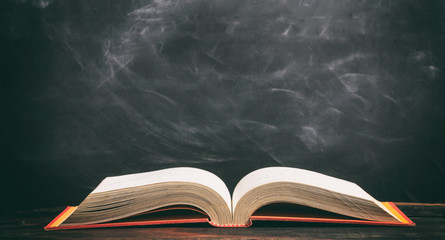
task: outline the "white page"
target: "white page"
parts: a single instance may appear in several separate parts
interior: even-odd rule
[[[213,173],[200,169],[188,167],[179,167],[173,168],[149,172],[110,177],[105,178],[93,191],[92,193],[97,193],[126,188],[140,186],[157,183],[168,182],[173,182],[177,181],[182,182],[188,182],[200,184],[208,187],[214,190],[221,195],[221,196],[227,204],[228,208],[231,209],[231,199],[229,190],[223,181]]]
[[[257,170],[250,173],[243,178],[241,180],[234,189],[232,201],[234,211],[238,202],[242,197],[245,194],[250,190],[258,186],[274,182],[293,182],[321,188],[336,192],[369,200],[377,202],[375,199],[354,183],[315,172],[296,168],[284,167],[269,167]]]

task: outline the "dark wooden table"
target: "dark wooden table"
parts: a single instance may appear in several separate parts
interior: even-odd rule
[[[217,228],[204,224],[180,225],[120,228],[53,231],[44,231],[43,227],[53,219],[64,207],[44,209],[39,209],[2,214],[0,218],[0,239],[109,239],[148,239],[152,238],[185,239],[203,239],[207,238],[218,239],[250,239],[273,238],[277,239],[294,238],[308,239],[312,238],[321,239],[445,239],[445,204],[425,204],[397,203],[398,207],[418,225],[414,227],[391,227],[324,224],[294,223],[284,223],[256,222],[251,228]]]

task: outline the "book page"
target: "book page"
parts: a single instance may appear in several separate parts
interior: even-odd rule
[[[269,167],[254,171],[243,177],[234,189],[232,201],[233,205],[233,210],[235,210],[238,202],[242,197],[245,194],[249,191],[261,185],[276,182],[293,182],[321,188],[340,193],[365,199],[377,202],[375,199],[354,183],[312,171],[295,168],[285,167]]]
[[[231,209],[231,200],[230,193],[226,185],[219,177],[212,173],[201,169],[188,167],[178,167],[176,168],[172,168],[149,172],[141,173],[110,177],[105,178],[93,191],[92,193],[97,193],[126,188],[166,182],[188,182],[200,184],[208,187],[219,193],[226,203],[229,209]]]

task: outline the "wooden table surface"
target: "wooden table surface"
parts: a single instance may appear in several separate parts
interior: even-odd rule
[[[255,222],[251,228],[216,228],[206,224],[199,224],[139,227],[77,230],[51,231],[44,231],[43,227],[53,219],[64,207],[31,210],[7,213],[0,215],[0,239],[109,239],[145,239],[156,238],[179,239],[203,239],[207,238],[218,239],[257,239],[268,238],[281,239],[292,238],[309,239],[313,238],[320,239],[445,239],[445,204],[428,204],[396,203],[401,210],[416,223],[417,227],[399,227],[367,226],[324,224]]]

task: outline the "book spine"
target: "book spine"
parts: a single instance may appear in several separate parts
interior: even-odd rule
[[[250,227],[252,225],[252,221],[251,221],[247,224],[218,224],[213,222],[209,220],[209,224],[213,225],[211,226],[220,227]]]

